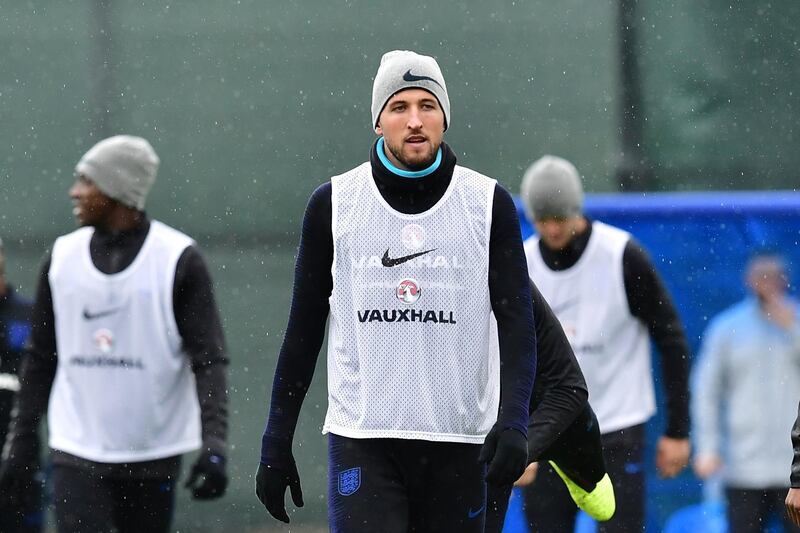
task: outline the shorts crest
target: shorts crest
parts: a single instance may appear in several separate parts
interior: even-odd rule
[[[348,496],[353,494],[360,488],[361,482],[361,467],[356,467],[340,472],[338,476],[338,491],[341,496]]]

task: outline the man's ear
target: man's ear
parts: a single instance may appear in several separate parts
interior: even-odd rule
[[[380,123],[379,123],[375,126],[374,130],[377,135],[382,135],[382,129],[380,125]]]

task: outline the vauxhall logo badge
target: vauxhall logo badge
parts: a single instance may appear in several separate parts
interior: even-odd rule
[[[93,336],[94,344],[103,354],[107,354],[111,352],[114,346],[114,334],[108,329],[102,328],[94,332]]]
[[[415,303],[420,298],[421,290],[416,280],[409,278],[400,281],[396,290],[396,296],[402,303],[410,305]]]

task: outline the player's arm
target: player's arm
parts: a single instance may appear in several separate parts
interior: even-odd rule
[[[630,240],[623,253],[623,271],[625,287],[630,311],[645,324],[659,351],[666,398],[667,424],[664,434],[657,443],[656,465],[660,474],[667,477],[675,476],[688,464],[690,449],[688,437],[689,425],[689,393],[688,384],[689,364],[689,346],[679,317],[670,295],[647,254],[637,242]]]
[[[531,280],[530,285],[536,336],[537,365],[535,382],[530,404],[530,414],[528,430],[528,450],[529,462],[536,461],[541,453],[552,445],[555,441],[583,410],[588,402],[588,392],[584,377],[567,338],[559,321],[535,284]]]
[[[720,427],[722,396],[726,387],[726,355],[729,351],[724,327],[717,319],[707,328],[692,376],[695,393],[692,397],[693,438],[696,446],[694,465],[695,473],[701,478],[707,478],[718,470],[722,465],[720,457],[721,443]]]
[[[10,423],[3,452],[2,466],[0,470],[0,494],[6,490],[12,490],[15,485],[28,482],[39,467],[39,442],[38,429],[40,421],[46,409],[57,366],[55,328],[52,298],[48,275],[51,259],[49,253],[43,261],[40,272],[31,325],[32,329],[25,355],[22,360],[19,372],[20,389],[15,396]]]
[[[665,435],[677,439],[686,439],[689,433],[689,391],[688,386],[689,364],[689,347],[681,321],[670,295],[648,255],[636,241],[632,240],[626,246],[623,256],[623,270],[626,294],[631,313],[645,324],[660,353],[667,407],[667,423]]]
[[[533,312],[527,268],[515,206],[509,192],[496,184],[493,202],[489,252],[489,290],[492,309],[497,320],[500,355],[501,405],[497,423],[487,437],[482,457],[490,460],[487,481],[497,484],[510,484],[521,475],[527,461],[527,427],[530,398],[536,371],[536,342]]]
[[[265,431],[262,438],[261,457],[257,478],[257,495],[270,513],[279,520],[290,522],[284,507],[285,487],[290,486],[295,504],[301,506],[303,502],[297,471],[292,452],[292,442],[302,403],[310,386],[319,353],[322,346],[329,309],[329,299],[333,286],[331,270],[333,259],[333,242],[331,226],[331,183],[326,183],[318,188],[311,196],[305,212],[295,267],[294,283],[289,318],[274,377],[270,408]]]
[[[173,292],[173,311],[183,344],[183,349],[189,358],[195,377],[197,395],[200,407],[202,428],[202,450],[188,478],[187,487],[192,489],[194,497],[200,499],[217,498],[225,492],[228,480],[226,470],[228,418],[228,396],[226,368],[228,364],[222,327],[214,292],[212,279],[204,260],[198,249],[192,245],[183,252],[177,264]]]

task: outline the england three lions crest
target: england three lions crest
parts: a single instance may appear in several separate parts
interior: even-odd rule
[[[341,496],[348,496],[353,494],[360,488],[361,482],[361,467],[356,467],[340,472],[338,476],[338,491]]]

